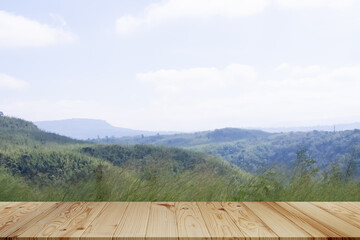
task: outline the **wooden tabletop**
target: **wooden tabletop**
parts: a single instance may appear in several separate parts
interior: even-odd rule
[[[333,238],[360,239],[360,202],[204,202],[83,202],[0,202],[0,239],[68,239],[72,238],[91,239],[179,239],[260,239],[283,239],[287,238],[298,239]]]

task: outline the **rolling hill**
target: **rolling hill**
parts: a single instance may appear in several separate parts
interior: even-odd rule
[[[0,200],[50,200],[54,201],[65,200],[96,200],[100,201],[104,200],[153,200],[204,200],[208,199],[217,200],[225,199],[230,195],[240,191],[240,183],[245,183],[251,175],[221,159],[197,152],[176,148],[159,147],[140,145],[134,146],[104,145],[75,140],[55,134],[39,130],[33,123],[19,119],[6,117],[0,117],[0,193]],[[230,183],[238,184],[231,192],[227,188]]]
[[[303,148],[307,149],[312,157],[316,162],[316,166],[323,170],[330,168],[333,163],[342,165],[350,158],[356,158],[360,165],[360,130],[334,131],[289,132],[279,133],[270,133],[258,130],[253,130],[230,128],[186,134],[162,135],[143,137],[130,137],[107,139],[94,139],[93,141],[99,143],[116,143],[125,145],[148,144],[159,146],[174,146],[203,152],[215,156],[220,157],[232,163],[249,172],[254,173],[265,170],[273,166],[283,166],[290,169],[294,167],[297,151]]]
[[[117,138],[97,139],[93,139],[92,142],[105,143],[114,143],[126,145],[146,144],[166,146],[179,147],[190,147],[194,146],[214,143],[214,144],[226,142],[230,142],[242,139],[253,139],[265,137],[272,134],[262,131],[258,130],[252,130],[232,128],[225,128],[223,129],[218,129],[211,131],[207,131],[191,133],[181,133],[170,135],[160,135],[144,137],[143,136],[129,137]]]
[[[52,132],[76,139],[80,139],[84,140],[89,139],[111,137],[137,136],[143,135],[148,136],[159,134],[172,134],[175,132],[158,132],[148,131],[136,130],[125,128],[116,127],[111,125],[104,120],[86,119],[65,119],[67,120],[43,121],[35,122],[35,124],[41,129],[48,132]]]
[[[355,122],[353,123],[338,124],[332,125],[327,125],[307,126],[289,127],[265,128],[261,128],[261,130],[268,132],[274,133],[289,132],[301,132],[322,131],[326,131],[330,132],[335,130],[336,131],[342,131],[360,129],[360,122]]]
[[[347,152],[353,145],[358,146],[358,132],[345,131],[334,135],[326,132],[307,136],[312,143],[323,141],[322,145],[314,144],[315,147],[323,150],[329,148],[338,154],[343,164],[333,164],[329,170],[320,169],[315,161],[306,149],[283,150],[283,146],[294,146],[306,136],[290,135],[285,138],[281,135],[230,129],[226,129],[198,134],[198,140],[194,135],[185,141],[187,145],[199,143],[186,149],[180,148],[139,144],[130,146],[114,144],[99,144],[75,140],[55,134],[42,131],[30,122],[14,118],[0,117],[0,201],[358,201],[360,197],[358,165],[358,156],[355,152]],[[266,171],[255,174],[250,174],[220,158],[215,155],[234,156],[236,160],[237,153],[252,153],[245,162],[257,164],[256,159],[262,159],[264,153],[275,153],[278,148],[284,162],[294,161],[285,169],[280,163],[270,168],[266,163],[260,162],[263,166],[267,166]],[[216,156],[207,155],[208,151]]]

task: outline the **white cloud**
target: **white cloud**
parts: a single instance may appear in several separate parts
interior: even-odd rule
[[[116,111],[107,106],[104,106],[95,101],[90,101],[75,99],[62,99],[56,100],[42,99],[39,100],[25,100],[12,102],[2,103],[0,101],[0,106],[1,110],[7,113],[7,115],[20,117],[26,119],[33,121],[46,120],[53,120],[71,118],[82,118],[107,119]]]
[[[297,76],[301,76],[311,75],[324,72],[330,69],[318,65],[302,66],[293,66],[288,63],[282,63],[275,68],[276,71],[286,71],[292,75]]]
[[[136,97],[129,101],[111,101],[100,99],[43,99],[36,101],[30,98],[16,102],[0,98],[0,109],[8,114],[32,120],[60,119],[77,117],[105,119],[118,126],[137,129],[158,130],[178,130],[182,131],[203,130],[224,127],[249,127],[293,126],[303,121],[308,125],[344,123],[344,119],[337,122],[330,120],[335,118],[349,119],[353,116],[358,116],[354,121],[358,121],[360,105],[360,65],[344,66],[333,67],[320,65],[301,66],[288,63],[286,68],[282,70],[255,68],[251,66],[238,64],[231,64],[223,68],[210,67],[206,68],[169,69],[137,74],[137,80],[135,89],[127,89]]]
[[[289,63],[282,63],[278,65],[275,69],[277,71],[279,71],[287,69],[291,66],[290,65]]]
[[[125,35],[133,32],[135,29],[143,24],[143,20],[139,18],[134,17],[130,15],[125,15],[117,20],[116,26],[117,30],[117,33],[121,35]]]
[[[147,123],[160,129],[165,125],[169,129],[178,129],[178,126],[188,126],[187,130],[216,128],[230,126],[234,127],[255,126],[272,126],[277,125],[281,122],[296,122],[320,119],[312,124],[321,124],[321,119],[333,119],[341,117],[353,116],[360,107],[360,65],[337,67],[333,68],[319,65],[301,66],[295,66],[288,63],[281,65],[282,70],[275,69],[263,75],[260,70],[246,65],[232,64],[223,69],[213,68],[194,68],[179,70],[170,69],[138,74],[137,77],[139,81],[147,83],[148,92],[155,91],[152,100],[142,109],[138,109],[131,114],[135,123],[142,116],[147,116]]]
[[[269,0],[169,0],[161,3],[151,4],[146,8],[141,16],[137,17],[129,15],[125,15],[117,20],[116,25],[117,32],[120,34],[126,34],[131,32],[142,25],[146,25],[150,26],[162,22],[169,20],[187,17],[204,18],[218,16],[231,18],[248,16],[261,12],[268,4]]]
[[[0,73],[0,90],[17,89],[22,89],[28,87],[29,85],[28,83],[22,80],[19,80],[11,76],[4,74]]]
[[[133,32],[138,28],[142,26],[151,26],[171,20],[191,17],[192,18],[201,18],[218,17],[235,18],[244,17],[257,14],[263,12],[266,7],[272,5],[282,8],[298,9],[313,8],[334,8],[338,9],[350,7],[358,3],[358,0],[167,0],[160,3],[154,3],[145,8],[143,12],[139,16],[135,16],[127,14],[116,20],[116,30],[119,35],[125,35]]]
[[[143,82],[154,84],[158,90],[170,93],[179,93],[185,91],[189,91],[193,90],[200,91],[218,90],[222,88],[226,88],[243,84],[247,82],[255,80],[257,75],[253,67],[247,65],[237,64],[232,64],[223,69],[211,68],[193,68],[181,70],[161,70],[145,73],[140,73],[136,75],[137,79]]]
[[[62,27],[58,28],[51,27],[47,25],[27,18],[3,11],[0,11],[0,47],[33,47],[53,45],[57,44],[66,43],[70,43],[75,41],[75,36],[71,33],[63,29]]]
[[[319,8],[321,7],[338,8],[336,9],[350,7],[357,3],[359,1],[355,0],[275,0],[275,4],[283,8],[301,9],[308,8]]]

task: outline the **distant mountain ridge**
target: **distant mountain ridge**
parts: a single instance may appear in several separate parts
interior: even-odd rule
[[[110,137],[117,137],[115,138],[126,137],[140,136],[142,135],[146,136],[150,136],[158,134],[172,134],[176,132],[159,132],[151,131],[135,130],[126,128],[122,128],[113,126],[104,120],[103,120],[75,118],[71,119],[48,121],[39,121],[34,123],[42,130],[58,134],[76,139],[92,139]]]
[[[234,128],[223,128],[221,129],[217,129],[210,131],[205,131],[190,133],[181,133],[164,135],[146,136],[125,137],[119,138],[101,139],[95,139],[92,141],[99,143],[113,143],[125,145],[135,145],[139,144],[144,145],[148,144],[155,145],[159,145],[173,147],[189,147],[213,143],[219,143],[230,142],[243,139],[247,139],[250,140],[258,138],[263,138],[271,135],[271,133],[259,130],[254,130]]]
[[[287,132],[301,132],[322,131],[330,131],[328,132],[335,131],[342,131],[349,130],[360,129],[360,122],[355,122],[353,123],[338,124],[330,125],[326,125],[308,126],[288,127],[280,127],[264,128],[260,128],[261,130],[272,133]]]
[[[162,135],[143,137],[129,137],[106,139],[97,139],[92,141],[99,143],[112,143],[124,145],[151,145],[171,147],[178,147],[203,152],[215,156],[220,157],[228,161],[250,173],[256,173],[272,166],[295,166],[296,153],[302,148],[306,149],[316,162],[316,166],[323,170],[330,168],[332,163],[337,163],[341,166],[344,166],[346,161],[353,158],[360,163],[360,130],[330,131],[321,131],[317,130],[304,132],[300,131],[294,131],[278,133],[272,133],[259,130],[255,130],[231,128],[224,128],[211,131],[207,131],[191,133],[183,133],[171,135]],[[356,174],[360,176],[360,169]]]

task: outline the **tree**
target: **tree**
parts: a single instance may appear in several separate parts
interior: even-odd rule
[[[303,185],[310,184],[312,180],[313,177],[315,177],[319,169],[315,167],[316,161],[312,159],[306,148],[302,147],[301,147],[299,151],[297,151],[296,156],[297,154],[296,161],[296,166],[292,174],[291,184],[296,186],[299,185]]]

